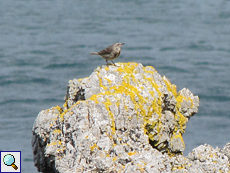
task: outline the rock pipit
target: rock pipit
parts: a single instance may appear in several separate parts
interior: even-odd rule
[[[108,60],[111,60],[113,63],[115,65],[113,61],[112,60],[116,59],[120,54],[121,50],[121,46],[125,44],[126,43],[117,43],[113,44],[102,50],[98,52],[93,52],[89,54],[92,55],[99,55],[104,59],[105,59],[107,64],[108,64]]]

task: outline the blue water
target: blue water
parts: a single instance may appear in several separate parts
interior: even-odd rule
[[[115,62],[136,62],[153,66],[160,74],[168,77],[171,82],[177,85],[178,91],[185,87],[190,89],[195,95],[199,95],[200,99],[199,113],[192,117],[188,123],[184,138],[186,145],[185,155],[200,144],[209,143],[214,147],[221,146],[230,141],[230,137],[226,134],[230,132],[230,46],[230,0],[198,0],[188,1],[176,0],[172,1],[158,0],[153,1],[141,0],[114,0],[108,1],[98,0],[56,1],[52,0],[46,1],[6,0],[0,2],[0,116],[0,150],[22,151],[22,172],[26,173],[37,172],[33,164],[33,158],[31,146],[32,127],[35,119],[40,110],[46,109],[58,105],[62,106],[68,80],[75,78],[81,78],[89,76],[95,68],[105,63],[104,59],[94,56],[90,56],[89,52],[98,51],[115,42],[125,42],[121,55]]]

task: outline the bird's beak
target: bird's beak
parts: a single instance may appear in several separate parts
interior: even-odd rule
[[[126,43],[121,43],[121,45],[124,45]]]

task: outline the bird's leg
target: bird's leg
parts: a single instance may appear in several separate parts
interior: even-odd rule
[[[111,60],[114,65],[116,66],[114,62]]]

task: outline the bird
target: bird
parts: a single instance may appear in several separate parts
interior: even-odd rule
[[[112,61],[115,66],[116,66],[114,62],[112,60],[117,59],[120,54],[121,50],[121,46],[125,44],[126,43],[116,43],[114,44],[113,44],[102,50],[98,52],[93,52],[89,54],[92,55],[98,55],[102,57],[102,58],[106,60],[107,65],[109,64],[108,61],[109,60],[111,60]]]

